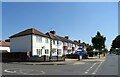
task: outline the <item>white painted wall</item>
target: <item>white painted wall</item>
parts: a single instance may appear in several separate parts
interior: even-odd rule
[[[67,46],[67,43],[65,42],[63,42],[63,46]]]
[[[42,37],[42,42],[39,42],[36,40],[37,36],[40,37],[42,36],[34,35],[32,36],[33,42],[32,40],[33,47],[33,51],[32,55],[37,55],[37,49],[42,49],[42,54],[38,56],[40,56],[45,55],[50,56],[50,39],[48,37],[48,43],[45,42],[46,38],[44,37]],[[49,50],[49,54],[45,54],[45,49],[48,49]],[[43,47],[45,48],[42,48]]]
[[[52,42],[52,49],[57,49],[57,40],[54,40],[55,42],[55,44],[53,43],[53,39]]]
[[[61,56],[63,55],[63,42],[62,41],[58,41],[62,44],[58,45],[57,44],[57,49],[60,49],[61,50],[61,54],[58,55]]]
[[[5,50],[8,52],[10,52],[10,47],[4,47],[0,46],[0,51]]]
[[[11,38],[10,39],[10,43],[11,43],[10,47],[10,51],[13,52],[26,52],[31,51],[31,35],[28,35],[19,37]]]
[[[52,49],[55,49],[56,51],[55,53],[52,53],[52,56],[57,56],[57,50],[58,50],[58,49],[62,51],[59,53],[62,53],[58,55],[58,56],[62,56],[63,54],[63,42],[62,41],[58,41],[62,44],[57,44],[57,40],[55,40],[54,39],[55,43],[54,45],[53,41],[52,39]]]

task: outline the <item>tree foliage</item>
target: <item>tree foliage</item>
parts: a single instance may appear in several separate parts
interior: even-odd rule
[[[98,33],[97,31],[97,35],[94,37],[92,37],[92,40],[91,40],[94,48],[97,50],[101,50],[106,47],[105,46],[106,37],[102,36],[99,31]]]
[[[94,46],[88,45],[86,49],[88,51],[93,51],[94,48],[92,47]]]
[[[118,48],[120,48],[120,35],[119,35],[112,41],[112,45],[111,45],[113,49]]]

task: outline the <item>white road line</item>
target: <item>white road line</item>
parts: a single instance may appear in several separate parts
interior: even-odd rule
[[[92,72],[93,75],[96,74],[96,73],[102,64],[104,62],[101,62],[93,73]]]
[[[5,68],[4,72],[12,73],[16,73],[16,71],[10,71],[6,69]]]
[[[42,74],[46,74],[44,73],[46,72],[37,70],[25,69],[21,69],[18,71],[22,74],[26,74],[33,75],[40,75],[40,73]],[[22,71],[27,71],[28,70],[32,70],[28,72],[35,72],[33,71],[40,72],[37,74],[32,73],[34,74],[31,73],[26,73]]]
[[[84,72],[86,74],[98,63],[94,63],[91,67]]]

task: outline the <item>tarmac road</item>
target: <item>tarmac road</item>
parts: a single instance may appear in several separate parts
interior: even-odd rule
[[[84,64],[78,62],[78,60],[76,63],[72,63],[75,62],[75,61],[67,63],[55,64],[39,65],[41,64],[27,64],[11,63],[3,63],[2,68],[3,66],[2,70],[2,74],[5,75],[118,75],[118,56],[116,55],[108,55],[105,61],[85,61],[85,63],[82,63]]]

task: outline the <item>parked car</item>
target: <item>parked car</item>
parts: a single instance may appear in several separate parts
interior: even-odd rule
[[[82,59],[87,59],[88,57],[88,55],[86,51],[82,50],[77,50],[77,52],[76,50],[74,54],[78,54],[82,56]]]
[[[116,55],[120,55],[120,52],[116,52]]]

